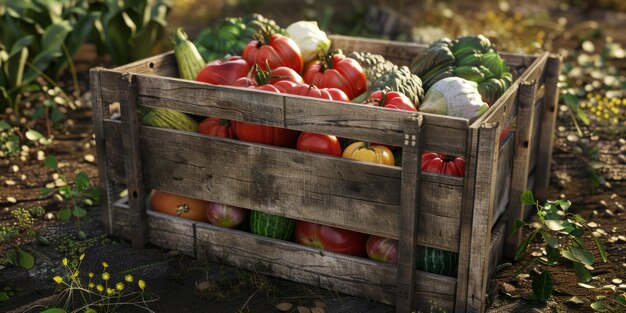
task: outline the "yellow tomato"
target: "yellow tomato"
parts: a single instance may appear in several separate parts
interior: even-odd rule
[[[349,145],[343,152],[342,157],[361,161],[365,162],[382,164],[389,165],[395,165],[395,160],[393,154],[390,149],[385,146],[375,145],[371,145],[365,142],[356,142]]]

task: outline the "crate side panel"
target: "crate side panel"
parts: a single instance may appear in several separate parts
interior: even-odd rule
[[[156,75],[166,77],[179,77],[178,64],[173,51],[169,51],[164,53],[121,66],[112,69],[119,72],[128,72],[136,74]]]
[[[148,237],[150,242],[160,247],[174,250],[178,250],[188,255],[195,257],[194,226],[195,222],[185,219],[168,215],[153,211],[148,210]]]
[[[496,222],[501,215],[505,214],[509,203],[509,201],[518,201],[518,199],[510,199],[510,191],[513,168],[514,146],[515,140],[514,136],[509,136],[507,140],[502,145],[498,154],[497,166],[495,203],[493,212],[492,225]]]
[[[106,149],[106,161],[108,165],[107,168],[109,178],[114,181],[120,183],[125,183],[126,181],[125,175],[124,158],[123,148],[121,139],[122,133],[122,126],[120,121],[104,120],[104,142]]]
[[[501,219],[492,230],[490,249],[489,262],[488,277],[492,277],[497,267],[502,259],[504,252],[504,243],[507,235],[506,232],[506,219]]]
[[[336,35],[328,36],[332,41],[333,48],[339,48],[346,54],[356,51],[383,55],[388,60],[398,65],[409,65],[418,54],[426,50],[428,46],[423,44],[374,39],[369,39],[356,37]]]
[[[213,259],[242,268],[343,293],[359,296],[389,304],[395,304],[396,266],[320,250],[284,241],[275,240],[235,230],[220,228],[213,225],[198,223],[196,227],[198,257]],[[445,308],[451,308],[456,282],[453,278],[418,271],[416,285],[418,304],[427,305],[429,300],[433,300]]]
[[[529,174],[533,172],[538,163],[545,162],[549,160],[540,160],[538,152],[540,143],[542,141],[539,136],[541,136],[541,118],[543,113],[544,107],[544,103],[538,103],[535,109],[534,115],[533,119],[535,122],[531,131],[531,137],[532,139],[529,152],[530,160],[528,170]]]

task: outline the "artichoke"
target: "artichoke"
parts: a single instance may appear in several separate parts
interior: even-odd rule
[[[428,91],[435,83],[443,79],[454,76],[478,83],[478,89],[484,101],[491,105],[497,100],[512,83],[512,76],[507,65],[494,48],[489,39],[482,35],[460,37],[452,41],[446,38],[434,42],[425,52],[414,59],[411,66],[411,72],[417,75],[422,79],[424,88]]]
[[[364,70],[369,84],[381,77],[385,73],[395,70],[397,70],[397,66],[391,62],[385,59],[382,55],[369,53],[370,52],[356,52],[356,51],[349,54],[349,57],[353,58],[361,65]]]
[[[386,72],[369,84],[367,91],[352,100],[355,103],[361,103],[367,99],[370,94],[378,90],[384,90],[384,89],[401,92],[409,98],[410,98],[413,103],[418,108],[424,95],[424,91],[422,87],[422,80],[416,75],[412,74],[408,67],[402,66]]]

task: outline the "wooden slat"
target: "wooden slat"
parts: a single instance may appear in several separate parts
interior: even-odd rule
[[[114,68],[113,70],[121,73],[126,72],[134,74],[139,74],[156,75],[166,77],[179,77],[178,69],[178,65],[173,51],[170,51],[128,64]]]
[[[111,138],[106,135],[106,130],[103,123],[105,117],[108,113],[104,104],[102,102],[101,89],[100,68],[90,69],[90,89],[92,93],[93,120],[98,164],[99,178],[101,188],[102,206],[102,214],[101,216],[105,230],[109,234],[113,234],[112,221],[112,205],[113,201],[112,196],[112,182],[109,176],[109,164],[106,152],[106,138]]]
[[[514,136],[510,136],[500,147],[499,150],[496,171],[497,171],[496,178],[496,192],[494,209],[491,227],[498,220],[500,216],[504,214],[508,215],[507,208],[510,198],[510,189],[512,181],[513,155],[515,147],[514,142]]]
[[[176,250],[183,252],[184,254],[196,257],[195,252],[194,222],[190,220],[176,217],[149,210],[147,211],[149,228],[148,230],[148,238],[150,242],[162,248]]]
[[[147,240],[147,231],[148,227],[146,215],[144,186],[142,174],[142,151],[140,145],[140,130],[141,124],[137,110],[137,86],[131,74],[125,75],[125,79],[117,81],[123,86],[126,86],[126,91],[121,93],[120,97],[122,121],[122,127],[125,131],[125,135],[121,139],[125,156],[124,161],[125,172],[127,176],[127,184],[131,217],[130,219],[131,233],[131,242],[133,247],[140,248],[144,246]],[[121,90],[125,88],[120,86]]]
[[[534,122],[532,126],[531,133],[531,138],[535,140],[529,141],[529,152],[530,159],[528,169],[528,173],[532,172],[536,167],[538,163],[544,162],[544,160],[539,159],[539,146],[541,142],[539,138],[541,135],[541,119],[545,106],[542,102],[535,107],[533,114],[533,118]]]
[[[371,233],[390,238],[398,239],[397,224],[394,217],[399,211],[400,168],[371,165],[350,160],[306,153],[295,150],[266,146],[172,130],[144,127],[142,129],[143,138],[141,143],[144,153],[144,183],[146,188],[167,191],[207,200],[215,201],[345,228],[357,227],[353,230]],[[461,198],[463,187],[462,179],[443,175],[424,173],[419,193],[430,195],[423,198],[420,207],[420,218],[427,227],[420,227],[418,234],[418,244],[454,251],[458,251]],[[107,138],[106,142],[110,168],[109,173],[122,173],[124,156],[119,139],[121,135],[121,125],[118,121],[106,120]],[[266,167],[273,164],[278,174],[271,174],[273,187],[259,177]],[[264,164],[257,159],[260,154],[267,158],[293,160],[282,163],[274,161]],[[316,175],[334,185],[312,184],[309,179]],[[327,208],[339,215],[329,215],[319,211],[318,207]],[[206,187],[202,188],[186,188],[190,185]],[[371,219],[383,220],[371,225]],[[330,203],[325,194],[334,199]]]
[[[396,282],[397,266],[379,263],[370,260],[348,256],[299,245],[294,243],[266,238],[235,230],[221,228],[203,223],[196,223],[196,229],[198,258],[210,258],[242,268],[343,293],[361,296],[379,302],[394,304],[396,299]],[[418,272],[416,283],[418,305],[427,306],[430,299],[446,310],[451,310],[456,279],[423,272]]]
[[[549,183],[552,154],[552,150],[554,142],[554,131],[556,119],[559,95],[558,80],[561,62],[560,57],[556,56],[551,56],[546,65],[546,87],[544,100],[545,100],[540,121],[541,127],[540,134],[538,137],[539,145],[537,159],[540,160],[537,165],[536,172],[535,193],[537,199],[546,200],[547,196],[547,191]]]
[[[496,172],[495,167],[497,163],[498,151],[496,148],[498,124],[483,124],[478,130],[478,146],[479,148],[477,158],[475,187],[474,198],[474,212],[472,222],[472,227],[468,283],[467,304],[466,310],[469,312],[482,312],[485,308],[486,297],[485,292],[487,283],[489,256],[489,246],[484,243],[491,242],[491,228],[494,205]]]
[[[489,258],[488,275],[490,280],[499,264],[506,249],[504,249],[504,243],[508,233],[506,231],[506,220],[501,218],[497,223],[492,232],[491,238]]]
[[[535,81],[525,81],[520,84],[520,88],[518,100],[518,109],[519,113],[517,121],[517,127],[515,131],[515,145],[511,188],[509,210],[505,216],[507,227],[507,233],[509,233],[516,219],[524,219],[526,211],[520,200],[522,192],[527,191],[529,167],[531,158],[530,149],[537,140],[532,131],[535,123],[535,94],[537,89],[537,85]],[[506,239],[506,244],[505,255],[508,257],[514,257],[515,250],[521,241],[521,233],[516,235],[510,236]]]
[[[464,312],[466,309],[469,278],[470,254],[472,230],[472,225],[474,210],[474,191],[476,183],[476,177],[477,173],[476,169],[478,158],[478,130],[475,128],[471,128],[468,136],[466,145],[467,149],[465,180],[462,199],[461,221],[459,247],[459,255],[457,281],[457,286],[455,302],[455,312]]]
[[[418,113],[405,120],[405,139],[402,157],[401,192],[400,211],[398,215],[399,234],[396,300],[396,313],[413,311],[415,304],[415,290],[417,255],[417,241],[419,218],[419,212],[421,193],[419,192],[421,180],[421,132],[422,116]]]
[[[110,120],[106,119],[100,122],[104,124],[104,144],[100,144],[101,147],[105,147],[106,155],[106,162],[101,162],[106,165],[106,172],[100,172],[101,176],[106,174],[111,181],[126,184],[126,178],[124,164],[124,153],[122,143],[122,126],[120,120]]]

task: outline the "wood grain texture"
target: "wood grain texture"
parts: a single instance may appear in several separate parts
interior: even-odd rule
[[[493,228],[491,237],[489,258],[488,273],[488,279],[490,279],[494,274],[497,267],[500,263],[503,255],[506,250],[504,244],[508,233],[506,230],[506,220],[500,219]]]
[[[149,228],[148,231],[148,236],[149,242],[166,249],[178,250],[189,256],[196,257],[194,229],[196,223],[193,221],[160,213],[150,210],[147,211]]]
[[[395,239],[399,238],[397,219],[400,203],[400,168],[375,165],[288,149],[255,144],[166,129],[161,129],[142,126],[143,176],[145,188],[161,190],[228,204],[378,235]],[[422,200],[420,207],[420,218],[428,225],[419,229],[418,244],[454,251],[458,251],[462,179],[443,175],[424,173],[419,193],[431,195]],[[121,124],[116,121],[106,120],[105,124],[112,137],[107,139],[107,151],[113,173],[121,171],[119,162],[123,163],[124,155],[117,136],[121,134]],[[200,188],[188,188],[188,186],[200,186]]]
[[[486,292],[489,256],[489,247],[486,243],[491,242],[491,228],[494,205],[496,172],[495,167],[497,163],[498,151],[496,148],[498,124],[482,124],[478,131],[478,146],[479,148],[477,158],[475,187],[474,198],[474,211],[472,221],[472,228],[468,282],[468,287],[467,296],[468,300],[466,308],[467,312],[483,312],[485,308]]]
[[[106,130],[103,123],[104,119],[108,114],[104,104],[102,103],[101,92],[100,68],[95,68],[90,71],[90,89],[92,93],[93,120],[96,145],[97,160],[102,201],[102,221],[107,234],[113,234],[112,221],[112,216],[111,207],[113,203],[112,192],[112,186],[113,182],[109,176],[109,164],[106,152]]]
[[[147,236],[148,222],[146,217],[145,196],[142,169],[142,152],[140,144],[140,132],[141,124],[137,110],[137,86],[131,74],[123,75],[119,83],[122,86],[126,86],[126,91],[121,93],[120,98],[122,121],[122,128],[126,130],[125,134],[122,138],[123,151],[125,156],[124,161],[125,172],[127,177],[127,186],[129,195],[131,238],[132,247],[139,248],[144,246],[147,241]],[[122,91],[125,88],[119,87]]]
[[[383,303],[394,304],[396,299],[396,288],[397,266],[379,263],[371,260],[343,255],[304,246],[289,242],[271,239],[235,230],[220,228],[216,226],[197,222],[196,229],[198,256],[212,259],[242,268],[323,288],[343,293],[360,296]],[[423,272],[419,272],[415,287],[418,302],[426,306],[431,299],[449,311],[452,306],[453,296],[456,280],[452,278]]]
[[[552,155],[552,150],[554,142],[554,131],[556,120],[559,96],[558,77],[560,72],[561,60],[560,56],[551,56],[546,65],[546,87],[544,101],[544,105],[540,122],[541,126],[540,135],[538,138],[539,144],[537,159],[539,160],[536,170],[536,179],[534,191],[537,199],[542,201],[546,200],[550,174],[550,170]]]
[[[163,53],[125,65],[112,69],[118,72],[127,72],[135,74],[141,74],[156,75],[166,77],[179,77],[178,64],[173,51]]]
[[[506,232],[509,233],[516,219],[520,219],[524,220],[526,210],[520,200],[522,193],[527,190],[530,160],[530,149],[537,138],[531,136],[534,128],[535,120],[535,94],[537,89],[537,85],[535,81],[525,81],[520,84],[520,88],[518,100],[518,111],[517,126],[515,132],[514,156],[512,174],[509,209],[505,217],[507,228]],[[507,237],[506,242],[505,256],[510,257],[514,256],[516,247],[521,243],[521,232],[516,235]]]
[[[499,148],[496,170],[496,179],[495,183],[496,187],[495,194],[495,201],[491,227],[495,225],[496,221],[503,215],[509,215],[508,207],[510,198],[510,189],[512,181],[513,161],[514,157],[513,156],[515,146],[514,143],[514,136],[509,136],[508,139],[503,142]]]
[[[540,103],[535,107],[533,120],[535,121],[532,126],[531,133],[531,138],[535,140],[529,141],[529,151],[530,159],[528,169],[529,174],[534,171],[538,163],[544,162],[544,160],[539,159],[539,147],[542,141],[538,137],[542,136],[541,129],[541,119],[544,113],[543,112],[545,107],[544,103]]]
[[[404,127],[405,140],[402,157],[401,190],[400,212],[398,217],[399,231],[396,301],[396,313],[409,312],[415,309],[415,290],[417,255],[416,251],[419,219],[420,200],[422,195],[420,191],[421,153],[421,132],[422,116],[418,113],[405,120]]]

